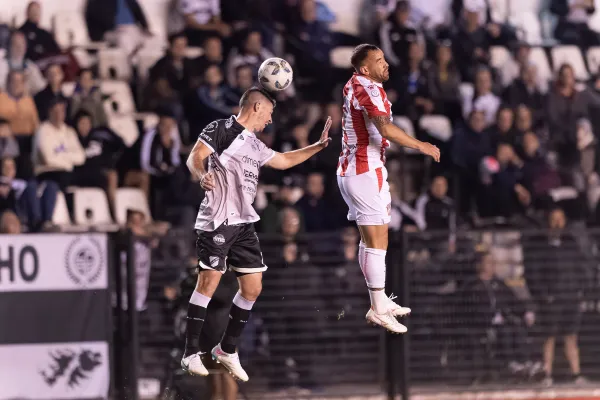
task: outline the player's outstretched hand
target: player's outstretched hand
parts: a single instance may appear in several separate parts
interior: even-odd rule
[[[214,189],[215,188],[215,184],[214,177],[212,173],[213,172],[208,172],[201,178],[200,183],[201,187],[206,191],[210,191]]]
[[[328,116],[322,133],[320,139],[317,143],[322,148],[326,148],[331,140],[332,139],[328,136],[329,130],[332,124],[332,120],[330,116]]]
[[[424,154],[432,157],[436,162],[440,162],[440,151],[438,147],[429,143],[424,142],[419,150],[420,150],[420,152]]]

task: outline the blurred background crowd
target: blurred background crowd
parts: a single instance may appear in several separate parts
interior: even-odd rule
[[[386,156],[393,201],[391,230],[417,232],[447,230],[444,252],[427,247],[430,256],[457,254],[456,232],[499,225],[511,228],[551,227],[559,233],[569,224],[580,229],[600,224],[600,181],[598,156],[600,125],[600,16],[594,0],[352,0],[151,0],[82,0],[70,2],[37,1],[15,4],[6,2],[0,10],[0,182],[0,233],[114,230],[128,225],[139,237],[159,236],[176,229],[190,230],[203,194],[184,164],[200,130],[210,121],[238,113],[239,96],[256,82],[257,68],[269,56],[284,57],[294,66],[294,86],[278,94],[273,124],[257,136],[269,146],[282,152],[300,148],[318,140],[326,116],[332,116],[331,145],[309,161],[286,172],[263,169],[255,207],[261,216],[258,232],[278,235],[278,244],[271,256],[275,264],[291,265],[335,253],[343,266],[356,261],[357,232],[346,220],[346,207],[336,186],[335,172],[341,147],[341,88],[352,73],[349,62],[352,47],[364,41],[379,44],[389,61],[391,80],[384,85],[393,104],[394,122],[411,135],[440,146],[443,162],[434,165],[420,155],[392,147]],[[479,253],[469,261],[471,282],[462,288],[466,304],[490,304],[494,311],[481,322],[482,331],[503,325],[515,315],[527,326],[535,324],[536,303],[551,305],[551,289],[538,274],[527,280],[534,300],[517,305],[490,267],[494,263]],[[565,334],[571,376],[582,383],[575,329],[556,330],[560,321],[549,322],[552,336],[544,344],[546,382],[551,383],[554,336]],[[568,303],[578,306],[587,271],[564,270]],[[528,264],[528,255],[571,244],[554,233],[537,241],[534,253],[528,253],[525,240],[518,265]],[[296,238],[328,232],[343,232],[336,240],[305,242]],[[361,279],[354,266],[333,270],[337,279]],[[514,360],[513,368],[535,371],[531,356]],[[164,289],[171,301],[179,291],[172,284]],[[414,251],[410,261],[419,264],[421,253]],[[473,240],[464,254],[475,255]],[[581,255],[592,247],[576,246]],[[147,252],[158,244],[148,241]]]

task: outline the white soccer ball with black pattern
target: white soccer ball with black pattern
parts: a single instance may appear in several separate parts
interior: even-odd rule
[[[293,79],[293,71],[289,63],[284,59],[273,57],[264,61],[259,68],[258,77],[260,84],[269,91],[280,91],[289,87]]]

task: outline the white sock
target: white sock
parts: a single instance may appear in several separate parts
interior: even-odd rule
[[[386,280],[386,263],[385,265],[386,250],[366,248],[364,261],[363,272],[368,288],[379,289],[384,289]],[[378,313],[382,313],[388,310],[388,300],[384,290],[369,290],[371,300],[371,304],[374,310]]]
[[[211,298],[204,295],[194,290],[190,299],[189,303],[205,308],[207,308],[208,305],[211,299]]]
[[[233,300],[233,304],[244,310],[252,310],[255,301],[250,301],[244,298],[238,290]]]
[[[363,272],[363,276],[364,274],[365,255],[366,244],[361,240],[359,244],[358,257],[359,264],[362,272]]]

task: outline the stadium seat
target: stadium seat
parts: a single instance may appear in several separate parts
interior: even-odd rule
[[[410,137],[415,137],[415,130],[413,125],[410,119],[404,116],[393,116],[393,123],[399,127],[407,133]],[[418,154],[418,151],[413,149],[405,148],[405,153],[410,154]],[[390,150],[393,152],[398,152],[399,150],[394,143],[390,143]]]
[[[98,227],[98,229],[110,231],[115,229],[113,220],[111,218],[108,200],[104,191],[98,188],[72,188],[71,191],[73,195],[74,213],[74,219],[76,224],[81,225]]]
[[[419,121],[419,127],[429,133],[429,135],[443,142],[447,142],[451,139],[452,135],[452,128],[450,120],[446,116],[440,115],[427,115],[422,117]]]
[[[133,210],[142,212],[146,218],[146,222],[151,222],[152,218],[147,197],[142,190],[135,188],[121,188],[117,190],[115,201],[115,214],[116,222],[120,225],[125,225],[126,223],[128,210]]]
[[[473,84],[466,82],[465,83],[461,83],[459,86],[459,91],[461,100],[472,98],[473,98],[474,94],[474,88]]]
[[[538,14],[530,11],[526,11],[520,13],[512,14],[509,19],[510,24],[516,28],[520,39],[532,45],[541,45],[543,42],[542,28]],[[527,0],[521,3],[528,3]]]
[[[330,26],[331,30],[358,36],[359,32],[359,18],[362,0],[323,0],[322,3],[326,5],[335,15],[336,20]]]
[[[127,82],[120,81],[102,81],[100,84],[100,88],[103,94],[110,96],[105,102],[105,109],[109,115],[117,114],[131,114],[136,112],[136,109],[131,90]],[[109,107],[106,106],[108,102]]]
[[[589,76],[583,57],[580,50],[577,46],[572,46],[556,46],[551,49],[552,60],[554,72],[558,71],[562,64],[568,63],[573,67],[576,79],[582,81],[588,80]]]
[[[511,59],[511,55],[507,48],[503,46],[494,46],[490,48],[491,63],[490,63],[493,68],[500,69]]]
[[[67,97],[71,97],[73,95],[76,85],[76,83],[74,82],[64,82],[62,85],[62,90],[63,94]]]
[[[330,57],[332,65],[337,68],[348,69],[352,67],[350,60],[352,54],[353,48],[351,47],[337,47],[331,51]]]
[[[204,53],[204,51],[202,47],[187,47],[185,52],[185,56],[189,58],[196,58],[202,56]]]
[[[85,20],[84,15],[81,11],[71,10],[65,10],[55,13],[53,20],[53,29],[55,38],[58,44],[64,49],[73,46],[85,47],[91,45],[91,41],[89,37]]]
[[[122,138],[125,144],[129,147],[135,143],[139,136],[139,130],[135,120],[132,115],[109,115],[109,127]]]
[[[100,50],[98,54],[98,66],[100,79],[111,80],[115,79],[120,80],[129,80],[131,77],[131,64],[126,54],[122,49],[116,48],[106,48]]]
[[[530,55],[529,59],[531,63],[535,65],[537,69],[538,78],[543,81],[547,82],[553,79],[553,74],[544,48],[540,47],[532,47],[530,51]]]
[[[592,47],[588,49],[586,57],[590,73],[594,75],[599,73],[600,65],[600,46],[596,46],[598,47]]]
[[[63,227],[72,225],[71,218],[70,218],[66,200],[63,192],[59,191],[57,194],[56,202],[54,210],[52,217],[52,223],[60,227]]]
[[[155,49],[151,51],[143,49],[137,56],[137,62],[136,64],[139,77],[143,80],[147,79],[150,70],[158,60],[164,56],[164,52],[160,52]]]

